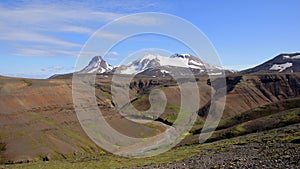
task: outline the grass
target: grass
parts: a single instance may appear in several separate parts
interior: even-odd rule
[[[232,126],[228,128],[217,131],[207,140],[210,142],[218,140],[231,138],[247,134],[252,133],[259,131],[263,131],[285,126],[297,123],[300,123],[300,108],[295,108],[293,109],[284,111],[266,116],[259,118],[251,120]]]
[[[168,109],[174,112],[179,113],[180,111],[180,106],[174,105],[168,105],[167,104],[166,109]]]
[[[147,101],[149,96],[150,95],[142,95],[142,96],[138,98],[133,102],[132,103],[133,106],[136,107],[140,105],[142,104],[140,103]]]
[[[34,114],[33,119],[48,125],[52,127],[57,129],[61,133],[63,133],[68,137],[75,141],[73,142],[69,142],[69,144],[71,144],[76,147],[77,146],[81,145],[75,143],[80,143],[84,145],[85,146],[81,146],[82,153],[86,154],[90,154],[95,150],[103,151],[97,147],[91,140],[85,137],[83,137],[79,135],[74,131],[67,128],[63,128],[63,127],[52,120],[48,118],[46,118],[39,114]],[[32,138],[32,144],[34,148],[47,147],[51,146],[50,144],[46,143],[44,142],[46,142],[42,136],[41,138],[35,139]],[[61,154],[58,154],[54,152],[54,153],[51,154],[51,158],[57,160],[62,159]],[[54,133],[52,133],[52,136],[58,138],[62,141],[67,142],[66,139],[62,138],[61,136]],[[27,134],[21,131],[21,132],[18,133],[21,134]],[[67,154],[64,155],[68,156]]]
[[[218,126],[217,130],[228,128],[238,124],[240,124],[247,121],[253,120],[266,116],[273,114],[275,114],[283,111],[286,110],[297,108],[299,107],[300,103],[300,99],[298,98],[295,99],[287,100],[283,102],[275,103],[268,105],[258,107],[240,114],[230,118],[222,119],[221,120]]]
[[[105,90],[99,89],[96,88],[97,95],[99,92],[100,96],[103,96],[108,99],[112,100],[112,96],[111,93]]]
[[[171,123],[173,124],[176,120],[177,119],[177,115],[172,115],[174,116],[169,116],[164,120],[166,120]]]
[[[198,145],[196,146],[191,146],[179,147],[159,155],[142,159],[135,158],[131,159],[131,158],[120,157],[109,154],[102,155],[98,155],[94,160],[84,161],[78,162],[58,161],[44,162],[40,162],[29,164],[6,165],[9,167],[7,168],[20,168],[24,169],[28,168],[33,169],[37,169],[41,168],[46,169],[58,168],[62,169],[67,168],[94,168],[119,168],[137,166],[142,166],[160,163],[165,163],[182,160],[191,156],[201,151],[201,147],[204,145]]]

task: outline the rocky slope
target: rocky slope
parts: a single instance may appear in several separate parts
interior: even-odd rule
[[[268,131],[255,133],[233,139],[216,142],[212,144],[205,144],[201,146],[195,147],[195,149],[199,149],[199,152],[191,157],[170,163],[158,164],[154,164],[146,166],[135,167],[131,167],[131,169],[149,169],[158,168],[162,169],[177,168],[216,168],[233,169],[237,168],[254,169],[284,168],[292,168],[294,169],[299,168],[300,154],[299,138],[300,132],[294,132],[300,128],[300,124],[293,125]]]

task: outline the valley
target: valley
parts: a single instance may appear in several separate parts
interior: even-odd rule
[[[70,161],[77,162],[96,159],[103,157],[117,158],[104,151],[89,139],[82,129],[77,119],[72,102],[71,78],[64,78],[41,80],[1,77],[0,81],[1,113],[0,117],[2,130],[0,139],[2,147],[0,155],[2,164],[35,163],[42,161]],[[267,132],[273,129],[288,128],[300,122],[299,110],[300,100],[300,74],[287,74],[243,75],[235,74],[227,76],[227,96],[225,108],[221,122],[211,138],[206,142],[212,142],[207,145],[213,144],[218,140],[235,139],[239,136],[255,133]],[[165,125],[172,125],[180,109],[180,91],[172,78],[155,78],[139,75],[132,80],[131,92],[132,104],[137,110],[144,111],[150,108],[148,97],[149,92],[155,89],[160,89],[166,94],[167,102],[165,111],[156,121]],[[116,111],[111,97],[110,88],[112,75],[97,75],[95,88],[98,106],[110,125],[120,132],[133,137],[148,137],[164,131],[160,126],[142,125],[128,120],[119,115]],[[198,141],[198,137],[206,117],[210,99],[213,92],[206,76],[198,76],[197,84],[201,90],[199,94],[201,99],[197,119],[191,131],[178,146],[191,146]],[[295,139],[299,137],[297,130],[293,130],[291,138]],[[141,115],[131,116],[140,119],[148,119],[148,117]],[[188,153],[179,159],[188,158]],[[272,139],[277,140],[276,135]]]

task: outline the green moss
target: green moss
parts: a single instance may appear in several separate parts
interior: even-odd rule
[[[246,129],[242,126],[244,125],[239,125],[235,127],[235,130],[240,133],[242,133],[246,131]]]
[[[300,111],[300,109],[293,109],[289,111],[286,111],[288,112],[279,118],[284,122],[287,122],[292,120],[300,116],[298,115]]]
[[[300,99],[290,99],[292,100],[287,100],[284,102],[274,103],[272,104],[259,107],[253,109],[242,113],[230,118],[222,119],[221,120],[218,126],[217,130],[228,128],[233,126],[239,124],[256,119],[274,114],[279,113],[283,110],[281,109],[287,110],[299,107],[300,103]],[[295,117],[290,117],[293,118]]]
[[[180,111],[180,106],[174,105],[168,105],[167,104],[166,109],[168,109],[177,113],[181,112]]]
[[[22,83],[23,81],[27,86],[31,86],[32,85],[32,81],[28,79],[22,79]]]
[[[99,154],[101,155],[105,155],[107,153],[105,151],[101,150]]]
[[[177,115],[172,115],[174,116],[169,116],[164,120],[166,120],[171,123],[174,123],[176,121],[177,117]]]
[[[112,96],[109,92],[101,90],[99,90],[101,95],[102,96],[103,96],[111,100],[112,100]]]
[[[233,137],[239,136],[246,133],[248,131],[242,126],[244,125],[240,125],[236,126],[232,132],[233,133]]]
[[[5,151],[6,149],[6,144],[4,143],[0,143],[0,151]]]
[[[148,95],[144,95],[138,98],[133,102],[132,101],[132,105],[136,107],[146,100],[146,98],[147,100],[149,96]]]

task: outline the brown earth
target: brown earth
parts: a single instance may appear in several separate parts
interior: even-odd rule
[[[44,160],[79,158],[88,154],[102,153],[103,151],[92,142],[83,131],[78,121],[73,106],[72,99],[71,78],[67,78],[40,80],[0,77],[0,124],[1,128],[0,135],[0,161],[5,163],[28,162]],[[300,74],[280,74],[278,75],[230,75],[227,79],[227,88],[228,92],[225,109],[223,116],[224,119],[230,118],[260,106],[282,101],[300,96]],[[137,77],[132,81],[130,93],[132,100],[132,104],[139,110],[145,110],[150,107],[148,99],[149,92],[154,89],[162,89],[165,93],[168,100],[167,106],[164,114],[160,117],[163,122],[167,124],[172,124],[180,108],[180,91],[172,79],[155,79],[147,77]],[[101,110],[110,124],[120,132],[133,137],[144,137],[146,132],[148,136],[156,134],[163,131],[158,125],[155,129],[153,126],[142,125],[129,121],[118,114],[115,109],[110,93],[111,75],[104,76],[99,74],[96,81],[96,94],[98,105]],[[199,116],[193,131],[200,129],[205,119],[211,96],[216,91],[209,85],[207,77],[199,77],[198,81],[201,108],[199,110]]]
[[[0,161],[7,163],[29,162],[41,160],[62,159],[74,156],[78,158],[87,154],[92,154],[102,152],[100,148],[89,139],[82,129],[77,118],[72,104],[71,85],[71,80],[59,80],[55,79],[47,80],[19,79],[15,78],[0,78],[0,124],[1,128],[0,135],[0,143],[4,146],[0,154]],[[114,113],[108,103],[110,103],[108,96],[104,95],[99,90],[98,103],[102,111],[106,116],[109,123],[121,132],[134,137],[142,137],[140,133],[148,133],[150,136],[161,131],[159,130],[129,121]],[[105,78],[102,82],[106,82]]]

